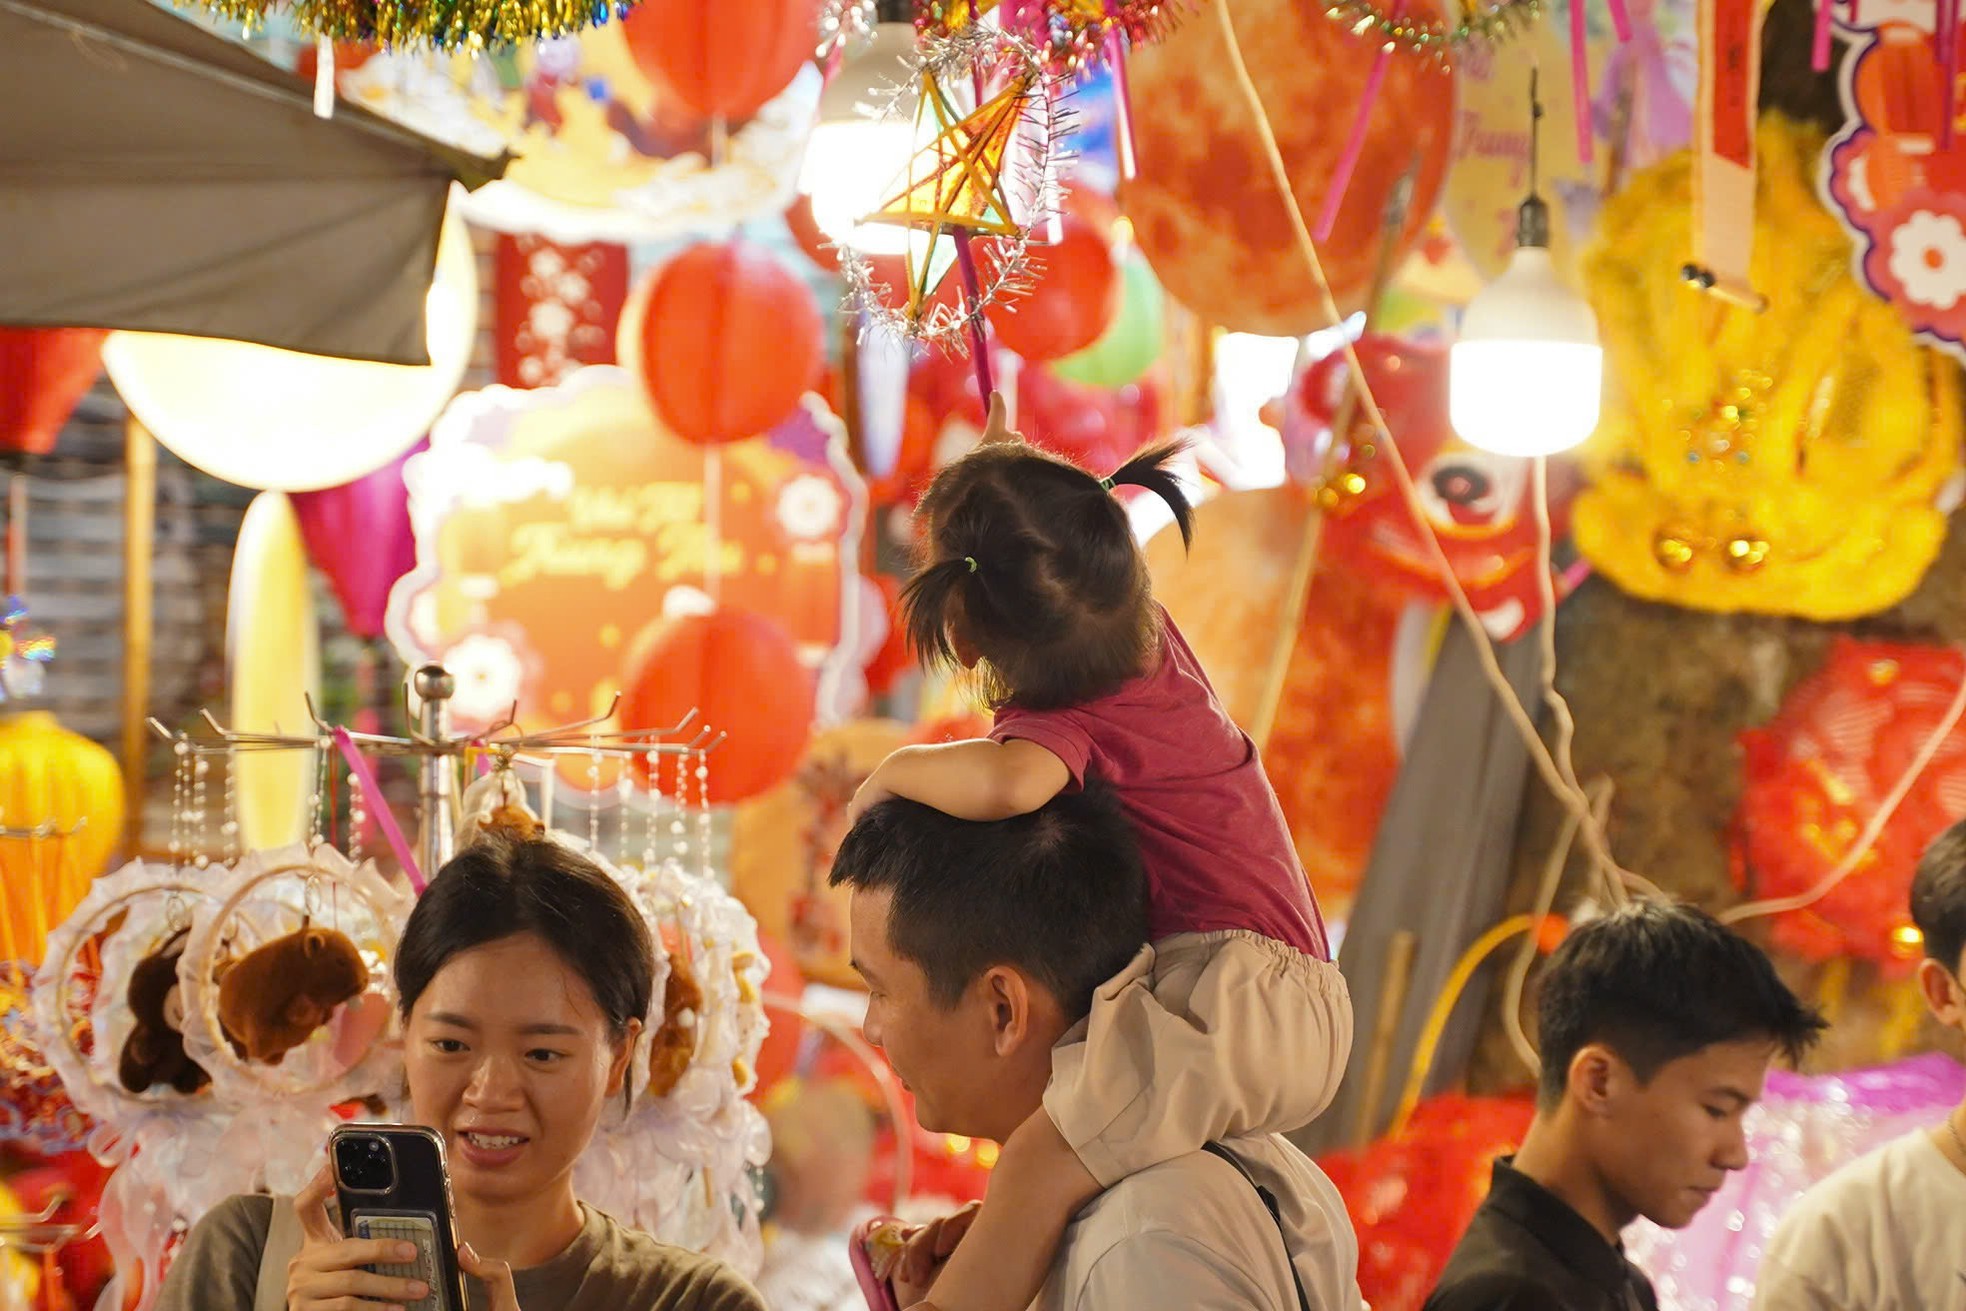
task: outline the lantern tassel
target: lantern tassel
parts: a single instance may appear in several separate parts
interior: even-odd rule
[[[1572,64],[1573,113],[1576,124],[1579,163],[1590,165],[1594,158],[1594,135],[1590,99],[1590,85],[1584,0],[1569,0],[1570,49]]]
[[[955,235],[958,259],[966,295],[973,359],[981,398],[986,405],[994,391],[988,348],[988,339],[982,315],[982,300],[980,282],[968,231],[958,231]]]
[[[1362,152],[1373,106],[1387,72],[1394,46],[1388,38],[1381,45],[1363,90],[1350,135],[1336,165],[1314,233],[1318,243],[1329,239],[1349,188],[1349,184]],[[1404,0],[1399,0],[1392,10],[1393,17],[1398,18],[1405,10]]]
[[[1615,36],[1620,44],[1629,44],[1633,38],[1633,32],[1625,0],[1607,0],[1607,5],[1613,25]]]

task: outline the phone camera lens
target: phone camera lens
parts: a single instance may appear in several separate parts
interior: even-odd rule
[[[341,1185],[349,1190],[368,1192],[386,1192],[394,1185],[393,1161],[387,1144],[377,1137],[350,1137],[339,1139],[336,1145],[336,1168]]]

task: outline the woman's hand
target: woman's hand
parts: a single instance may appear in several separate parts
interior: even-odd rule
[[[929,1293],[943,1266],[971,1227],[980,1208],[980,1203],[970,1203],[958,1211],[929,1223],[914,1232],[890,1267],[889,1274],[899,1306],[907,1308],[921,1302]]]
[[[330,1172],[324,1167],[295,1198],[293,1203],[304,1235],[301,1251],[289,1264],[287,1299],[288,1311],[395,1311],[428,1295],[429,1289],[421,1282],[374,1274],[366,1266],[407,1264],[417,1258],[415,1245],[394,1241],[344,1238],[328,1212],[328,1200],[333,1188]],[[515,1302],[497,1311],[517,1311]]]
[[[511,1268],[508,1263],[479,1257],[469,1245],[460,1245],[458,1252],[460,1262],[465,1272],[481,1281],[485,1286],[490,1299],[488,1311],[521,1311],[517,1297]]]

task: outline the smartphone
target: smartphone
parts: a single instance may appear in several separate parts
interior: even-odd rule
[[[432,1290],[428,1298],[406,1305],[406,1311],[466,1311],[465,1287],[458,1257],[453,1203],[442,1138],[432,1130],[419,1126],[355,1123],[337,1127],[330,1136],[330,1152],[344,1232],[348,1237],[413,1243],[417,1258],[406,1264],[371,1266],[371,1272],[391,1277],[421,1280]]]

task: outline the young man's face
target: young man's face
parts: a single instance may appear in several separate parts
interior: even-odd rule
[[[1703,1209],[1731,1172],[1744,1168],[1750,1161],[1744,1126],[1747,1111],[1760,1098],[1775,1049],[1771,1042],[1759,1038],[1713,1045],[1664,1065],[1641,1086],[1627,1068],[1607,1106],[1592,1150],[1608,1188],[1629,1210],[1669,1230],[1684,1227]]]

